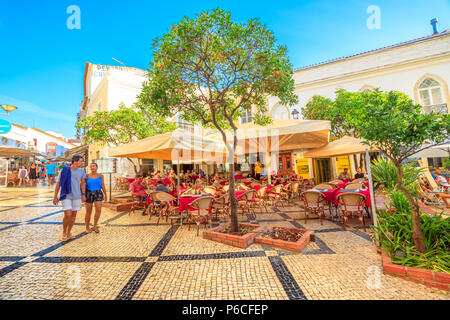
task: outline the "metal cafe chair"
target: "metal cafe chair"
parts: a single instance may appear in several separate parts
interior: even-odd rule
[[[214,204],[213,202],[212,210],[215,212],[216,220],[218,220],[220,216],[228,217],[230,212],[230,202],[229,197],[230,199],[229,193],[225,193],[225,194],[215,199]]]
[[[306,224],[310,213],[311,214],[315,214],[319,216],[320,222],[322,226],[323,224],[322,217],[326,216],[325,215],[324,206],[325,200],[325,196],[321,191],[308,190],[302,193],[302,199],[304,203],[305,213],[305,222]]]
[[[239,198],[238,204],[238,208],[242,210],[242,215],[245,213],[247,216],[247,220],[251,210],[256,218],[256,215],[253,207],[252,204],[253,197],[255,190],[251,190],[247,191],[240,195]]]
[[[188,230],[190,230],[190,226],[191,220],[197,224],[197,237],[199,234],[199,227],[200,223],[204,223],[206,229],[206,225],[209,221],[210,227],[212,229],[211,218],[211,212],[214,201],[214,197],[207,196],[201,197],[191,202],[189,205],[188,224]],[[190,209],[191,207],[195,210]]]
[[[362,224],[364,231],[366,231],[365,223],[364,218],[364,210],[366,199],[366,197],[362,194],[354,192],[347,192],[345,193],[340,193],[337,197],[338,203],[341,207],[342,216],[344,227],[344,231],[346,228],[346,224],[348,217],[356,213],[358,217]]]
[[[159,213],[157,224],[158,225],[160,219],[165,217],[167,223],[168,218],[175,216],[177,217],[179,216],[178,211],[179,207],[178,206],[174,206],[170,203],[178,199],[173,196],[165,192],[157,192],[155,195],[156,200],[161,202],[160,203],[158,207]],[[171,225],[173,225],[173,219],[171,219]]]

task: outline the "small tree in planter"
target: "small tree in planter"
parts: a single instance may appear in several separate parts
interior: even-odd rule
[[[416,249],[422,253],[426,252],[419,216],[419,207],[417,202],[403,183],[402,162],[416,153],[436,145],[446,144],[449,140],[450,124],[450,118],[448,114],[423,114],[421,106],[414,103],[407,95],[397,91],[383,92],[379,90],[359,92],[349,92],[340,88],[334,101],[328,100],[324,98],[316,97],[309,106],[304,114],[321,119],[332,120],[332,128],[337,135],[348,134],[364,139],[369,146],[379,150],[390,159],[395,166],[398,178],[396,187],[405,193],[412,208],[413,237]]]
[[[383,92],[376,90],[372,92],[362,92],[358,98],[348,104],[348,112],[345,116],[346,121],[351,123],[368,145],[379,150],[390,159],[396,168],[398,178],[396,188],[404,192],[412,208],[412,214],[413,238],[416,250],[422,253],[426,253],[422,230],[420,223],[419,208],[417,201],[412,195],[410,190],[404,186],[402,164],[407,158],[420,151],[436,145],[448,143],[450,131],[450,115],[436,114],[423,114],[421,105],[416,104],[406,95],[397,91]]]
[[[274,35],[256,19],[252,19],[245,23],[236,23],[231,20],[231,14],[220,9],[200,13],[195,19],[185,18],[160,39],[154,41],[153,59],[148,70],[149,81],[144,84],[138,105],[143,110],[153,110],[164,116],[180,113],[184,120],[194,123],[200,123],[204,126],[217,129],[221,134],[229,153],[230,171],[230,182],[231,222],[233,232],[238,232],[237,203],[235,195],[234,164],[233,160],[237,144],[236,123],[244,110],[252,110],[252,121],[263,126],[272,120],[266,116],[266,95],[271,95],[279,98],[283,104],[292,105],[297,103],[298,98],[293,92],[294,86],[292,67],[287,56],[286,47],[276,45]],[[227,142],[225,129],[231,129],[234,134],[232,143]]]
[[[128,143],[173,130],[177,127],[175,124],[166,120],[157,113],[143,113],[127,107],[121,102],[118,110],[106,111],[95,111],[93,116],[87,117],[78,121],[76,125],[76,129],[85,129],[86,133],[83,139],[85,143],[89,144],[97,142],[111,146],[116,146]],[[138,166],[129,158],[125,158],[133,165],[135,173],[139,173]]]

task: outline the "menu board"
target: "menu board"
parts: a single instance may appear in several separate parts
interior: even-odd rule
[[[296,160],[296,164],[297,174],[298,176],[304,179],[310,179],[309,166],[309,160],[307,159],[301,158],[297,158]]]
[[[111,173],[116,173],[116,163],[115,163],[117,159],[111,159],[98,159],[93,161],[98,165],[98,173],[104,174]]]

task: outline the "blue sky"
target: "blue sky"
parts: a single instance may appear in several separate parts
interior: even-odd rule
[[[431,34],[432,30],[430,23],[431,18],[439,17],[439,31],[450,28],[450,0],[394,0],[286,1],[165,1],[143,0],[112,1],[94,0],[53,0],[25,1],[0,1],[0,38],[2,47],[0,51],[0,104],[12,104],[20,107],[8,117],[0,116],[18,124],[62,133],[68,137],[74,136],[76,116],[83,98],[83,75],[85,62],[118,65],[111,57],[118,59],[128,66],[146,69],[151,59],[151,46],[153,38],[163,35],[171,25],[180,21],[184,16],[193,17],[201,11],[218,7],[231,11],[234,20],[243,22],[251,18],[259,18],[274,32],[279,43],[288,47],[288,53],[295,68],[386,46]],[[71,5],[78,5],[81,11],[81,30],[69,30],[65,24],[70,15],[65,10]],[[381,29],[368,29],[366,23],[370,15],[366,11],[370,5],[379,6],[381,15]]]

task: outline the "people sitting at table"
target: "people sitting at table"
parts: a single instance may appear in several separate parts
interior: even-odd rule
[[[448,187],[450,186],[447,180],[444,176],[437,174],[439,173],[435,170],[433,170],[432,169],[431,174],[433,178],[436,182],[439,187]]]
[[[344,171],[340,173],[338,179],[341,180],[350,180],[352,179],[350,173],[348,172],[348,168],[344,168]]]
[[[367,179],[367,175],[363,172],[361,168],[358,168],[356,169],[357,173],[355,175],[355,179],[358,179],[363,178]]]
[[[206,181],[204,177],[200,175],[199,175],[195,181],[195,185],[206,184]]]
[[[129,189],[131,193],[132,196],[138,201],[146,201],[148,196],[146,192],[145,191],[147,187],[141,175],[136,175],[135,179],[130,185]],[[142,214],[142,215],[146,215],[146,211],[145,208]]]

